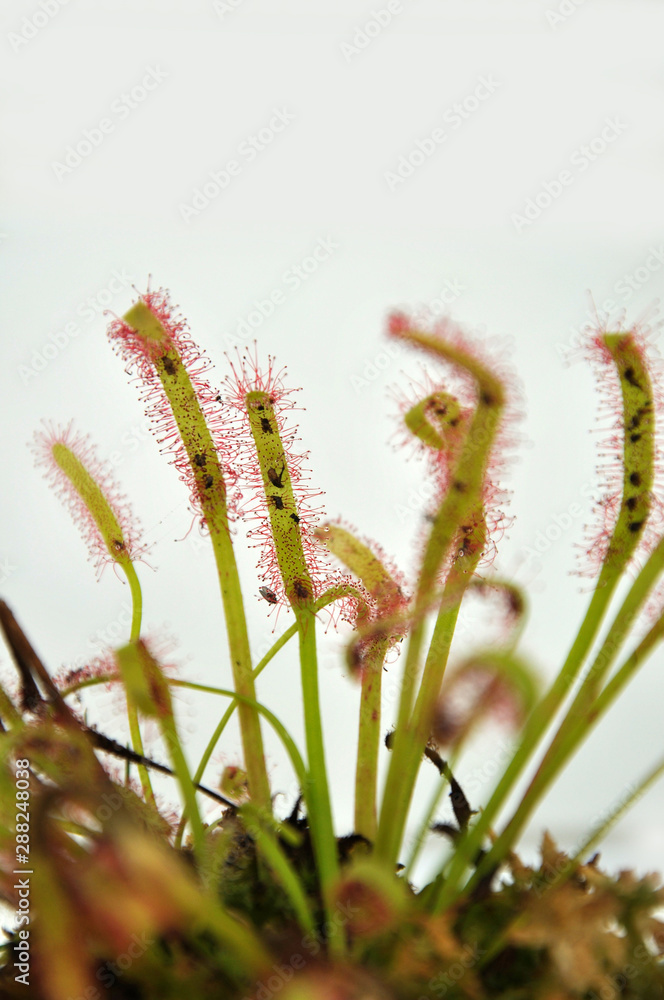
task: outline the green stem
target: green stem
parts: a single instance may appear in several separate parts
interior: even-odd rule
[[[520,745],[473,830],[460,843],[447,877],[439,893],[436,909],[440,911],[452,901],[469,862],[475,856],[490,825],[525,766],[548,729],[566,694],[579,672],[597,634],[613,593],[638,543],[650,511],[654,470],[654,412],[652,387],[641,349],[630,333],[605,333],[602,338],[605,347],[615,365],[622,393],[623,459],[623,484],[621,505],[592,598],[582,625],[562,669],[545,696],[529,717]],[[499,846],[497,842],[480,863],[469,885],[474,885],[495,864],[500,861]]]
[[[617,581],[617,577],[611,586],[594,592],[584,620],[562,668],[549,690],[532,712],[526,723],[520,744],[477,821],[464,838],[460,840],[445,881],[441,885],[434,912],[440,912],[450,904],[454,898],[459,883],[471,861],[475,857],[492,822],[550,724],[573,680],[577,675],[595,637]],[[483,874],[488,868],[485,859],[480,866]]]
[[[259,811],[249,803],[238,809],[245,827],[254,840],[257,848],[264,858],[276,879],[281,885],[288,896],[301,928],[306,933],[316,934],[316,928],[310,904],[300,879],[273,830],[263,821]]]
[[[194,780],[199,783],[214,750],[229,721],[239,704],[235,697],[224,713],[213,733],[207,745],[197,769]],[[298,631],[297,621],[286,630],[282,636],[277,640],[253,670],[253,680],[257,678],[277,653]],[[355,592],[354,588],[348,587],[334,588],[326,592],[316,601],[314,607],[317,612],[336,600]]]
[[[239,698],[234,698],[225,711],[208,742],[195,773],[194,780],[200,781],[211,756],[229,721],[240,703]],[[276,654],[299,630],[296,622],[280,638],[257,665],[253,672],[254,679],[258,676]]]
[[[182,792],[185,808],[191,828],[194,851],[199,860],[203,861],[205,853],[205,832],[196,797],[196,790],[183,750],[173,715],[171,714],[159,718],[164,740],[168,748],[172,766]]]
[[[648,790],[664,773],[664,758],[656,764],[629,794],[627,798],[623,800],[615,806],[607,817],[600,822],[596,828],[592,830],[570,861],[568,870],[570,874],[581,861],[583,857],[588,855],[595,846],[602,841],[608,832],[633,804],[645,794]]]
[[[421,764],[423,752],[431,733],[431,719],[439,692],[460,607],[460,601],[454,607],[445,607],[445,601],[438,615],[430,650],[436,648],[439,653],[435,670],[425,671],[412,718],[405,728],[400,763],[399,780],[390,798],[384,797],[384,809],[389,807],[392,814],[391,851],[398,852],[404,832],[410,803]],[[396,746],[397,729],[395,736],[395,750]]]
[[[334,902],[331,893],[339,870],[338,856],[327,776],[318,685],[318,670],[315,628],[316,617],[310,610],[294,608],[298,622],[303,706],[308,765],[306,785],[303,789],[312,836],[322,894],[328,920],[330,949],[332,954],[341,955],[344,950],[343,930],[333,918]]]
[[[132,618],[129,642],[133,642],[139,638],[141,629],[142,613],[142,593],[140,583],[134,566],[131,561],[126,561],[123,566],[130,588],[132,600]],[[127,705],[128,719],[132,748],[144,757],[144,750],[137,709],[136,705],[127,692]],[[142,764],[138,764],[139,778],[146,802],[154,804],[155,800],[148,769]]]
[[[653,767],[624,800],[617,804],[605,818],[594,828],[569,860],[541,890],[542,895],[561,885],[576,872],[583,859],[603,840],[608,832],[633,804],[646,793],[650,786],[656,782],[664,773],[664,759]],[[509,937],[514,928],[525,921],[521,914],[507,926],[491,944],[485,955],[480,960],[480,967],[486,967],[509,943]]]
[[[512,845],[546,790],[587,736],[605,709],[631,674],[640,664],[648,646],[640,645],[602,693],[598,695],[600,685],[623,643],[638,612],[664,566],[664,538],[653,552],[631,588],[573,702],[561,723],[515,812],[494,846],[497,855],[500,846]],[[658,634],[656,625],[646,638],[651,643],[657,641]]]
[[[143,301],[139,301],[124,317],[124,322],[135,331],[151,359],[173,414],[182,442],[195,488],[195,492],[209,530],[217,568],[226,624],[232,672],[236,691],[248,699],[255,699],[249,641],[239,576],[229,528],[224,470],[197,395],[171,335]],[[251,796],[259,807],[270,810],[271,800],[259,718],[248,702],[242,702],[239,709],[242,743]]]
[[[376,806],[378,761],[381,736],[381,696],[383,664],[388,648],[405,634],[402,630],[393,631],[387,623],[396,611],[403,611],[407,605],[400,586],[370,546],[361,541],[344,526],[327,523],[316,529],[315,535],[360,581],[375,604],[373,609],[367,604],[365,595],[360,595],[356,620],[356,635],[352,648],[348,651],[353,659],[352,670],[361,672],[361,689],[355,786],[355,832],[373,842],[376,836],[377,824]],[[376,630],[373,635],[362,635],[362,626],[370,622]]]
[[[191,828],[195,854],[202,863],[204,851],[204,829],[196,798],[196,790],[184,754],[177,730],[168,682],[158,662],[140,638],[116,650],[115,655],[125,686],[128,701],[132,702],[140,712],[157,720],[178,782]]]
[[[558,732],[561,737],[556,746],[556,753],[544,759],[529,789],[509,823],[496,842],[509,845],[520,832],[536,804],[567,761],[572,756],[641,665],[664,634],[664,616],[660,618],[620,668],[605,688],[591,704],[586,706],[584,711],[572,718],[571,724]]]
[[[463,597],[478,564],[486,539],[484,519],[480,515],[474,539],[473,551],[457,563],[450,573],[444,592],[426,659],[419,692],[411,717],[404,727],[401,743],[399,773],[388,798],[387,786],[384,799],[384,808],[389,807],[392,814],[392,821],[387,842],[390,852],[398,852],[404,834],[409,808],[422,760],[423,751],[431,735],[432,722],[444,675]],[[395,751],[399,732],[398,727],[395,733]]]
[[[132,616],[130,636],[129,642],[137,640],[140,636],[142,617],[142,592],[139,580],[132,562],[127,562],[123,566],[130,588],[132,600]]]
[[[371,842],[375,840],[377,825],[376,801],[378,764],[381,732],[381,696],[383,664],[389,643],[388,640],[379,640],[368,655],[362,669],[361,693],[355,785],[355,832],[365,837]]]
[[[441,503],[433,523],[422,562],[415,603],[415,618],[420,608],[427,603],[431,592],[436,589],[439,574],[451,546],[466,518],[482,504],[482,493],[489,456],[501,421],[505,399],[502,384],[486,367],[468,352],[436,337],[410,329],[398,335],[408,342],[461,368],[476,380],[478,399],[451,475],[451,486]],[[412,633],[406,662],[393,749],[384,791],[376,841],[376,853],[390,866],[396,863],[407,817],[401,809],[406,810],[411,799],[419,761],[415,756],[413,732],[408,730],[414,691],[419,669],[424,623],[420,622]],[[423,716],[420,709],[417,723],[421,733],[423,729]]]
[[[412,741],[409,737],[408,728],[424,635],[424,622],[420,620],[414,627],[409,637],[396,725],[388,772],[383,793],[375,846],[377,856],[382,857],[392,867],[396,863],[406,818],[395,811],[394,804],[397,798],[410,801],[410,789],[403,787],[401,782],[402,762],[410,757]],[[395,760],[399,761],[399,769],[395,765]]]
[[[227,708],[208,742],[193,779],[195,783],[200,783],[203,774],[213,752],[227,725],[241,700],[233,696],[233,699]],[[297,621],[276,641],[254,669],[253,674],[254,680],[258,677],[281,648],[299,631]],[[350,594],[361,596],[353,587],[344,586],[332,588],[324,593],[315,603],[315,612],[321,610],[329,604]],[[176,843],[180,844],[186,822],[186,811],[181,819],[176,836]],[[204,690],[213,693],[226,693],[221,689],[188,685],[195,689]],[[91,681],[82,682],[81,686],[91,683],[97,683],[96,678]],[[302,772],[302,781],[305,773],[304,766]],[[185,683],[175,681],[171,683]],[[250,700],[249,704],[256,704]]]
[[[183,687],[188,689],[237,699],[248,704],[268,721],[280,738],[288,754],[299,782],[301,786],[305,784],[307,779],[307,771],[303,760],[294,742],[285,727],[270,710],[260,703],[252,699],[246,699],[232,690],[175,679],[168,679],[169,685],[173,687]]]
[[[230,536],[227,531],[210,532],[218,571],[225,616],[236,693],[246,699],[255,699],[256,695],[252,671],[248,634],[238,571]],[[243,744],[244,757],[252,799],[262,808],[271,808],[271,798],[265,762],[262,736],[258,717],[248,702],[240,700],[239,713]]]
[[[432,821],[448,782],[447,773],[442,773],[436,786],[413,844],[413,848],[402,876],[406,881],[410,881],[416,863],[431,825]],[[454,772],[457,757],[456,753],[449,763],[450,771]]]

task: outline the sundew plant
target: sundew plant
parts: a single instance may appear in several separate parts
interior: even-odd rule
[[[589,517],[588,557],[596,571],[583,621],[554,680],[545,690],[520,647],[526,596],[498,571],[500,537],[506,525],[501,475],[514,438],[515,391],[506,368],[450,321],[429,324],[399,312],[390,315],[386,334],[429,362],[422,380],[400,394],[400,438],[422,453],[429,498],[408,578],[375,543],[344,522],[326,521],[297,444],[294,393],[274,358],[259,359],[255,348],[235,355],[220,383],[165,292],[150,290],[109,327],[109,340],[140,389],[158,444],[188,491],[192,512],[210,547],[220,587],[200,614],[222,607],[226,633],[215,647],[217,673],[205,685],[171,674],[159,643],[143,634],[141,581],[146,553],[139,522],[87,437],[72,428],[43,424],[32,442],[36,460],[79,525],[97,571],[110,563],[129,586],[133,612],[125,643],[80,668],[52,673],[38,656],[11,609],[0,602],[0,622],[17,671],[0,686],[0,876],[0,895],[14,914],[2,948],[1,995],[61,1000],[189,997],[264,1000],[433,1000],[438,997],[506,1000],[664,996],[664,926],[655,916],[664,899],[658,876],[603,872],[595,846],[616,819],[664,770],[658,759],[569,856],[545,833],[538,868],[523,863],[516,852],[524,826],[548,788],[663,637],[660,577],[664,568],[657,429],[662,393],[644,325],[598,328],[585,345],[613,421],[605,447],[605,493]],[[318,645],[322,628],[342,622],[349,636],[341,668],[360,689],[357,726],[353,829],[335,827],[329,784],[336,748],[322,737]],[[487,801],[471,801],[456,776],[459,761],[483,718],[507,717],[517,733],[512,754]],[[461,606],[470,591],[502,601],[504,629],[492,644],[455,656],[454,637]],[[178,688],[201,692],[222,706],[203,755],[192,769],[183,747],[173,698]],[[240,544],[255,546],[261,599],[279,637],[259,662],[252,657],[246,607],[236,556]],[[260,698],[260,674],[298,655],[303,745]],[[111,687],[122,692],[131,744],[100,731],[81,709],[81,692]],[[268,727],[283,744],[299,794],[286,805],[269,778],[263,740]],[[241,764],[215,773],[213,756],[234,713],[239,721]],[[438,867],[426,885],[415,884],[412,874],[427,841],[434,844]],[[399,687],[394,723],[384,724],[383,683],[387,664]],[[422,768],[436,769],[436,792],[422,812],[414,794]],[[174,783],[181,804],[175,814],[152,785],[157,773]],[[530,782],[508,817],[505,804],[527,771]]]

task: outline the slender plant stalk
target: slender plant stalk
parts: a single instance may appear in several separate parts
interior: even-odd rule
[[[481,539],[474,553],[468,557],[468,565],[461,571],[452,569],[438,615],[426,660],[419,692],[406,733],[409,755],[402,758],[402,780],[394,805],[398,815],[404,816],[404,827],[423,752],[430,738],[433,718],[463,597],[469,581],[478,564],[486,534],[480,530]]]
[[[239,811],[246,828],[253,838],[259,851],[262,855],[276,878],[288,896],[301,928],[305,933],[316,934],[316,927],[310,904],[297,873],[287,856],[274,832],[262,818],[258,810],[248,804],[241,807]]]
[[[124,568],[130,588],[132,599],[132,617],[129,641],[134,643],[140,636],[142,616],[142,593],[140,583],[133,564],[129,562]],[[127,696],[127,704],[128,718],[132,747],[139,754],[144,756],[144,750],[137,709],[135,703]],[[154,795],[148,769],[142,764],[138,764],[139,779],[146,801],[154,804]]]
[[[308,764],[306,785],[303,789],[321,884],[321,889],[330,927],[330,945],[333,955],[343,951],[342,931],[333,917],[332,888],[338,874],[338,857],[327,776],[318,687],[318,666],[316,646],[314,585],[304,552],[298,509],[278,420],[270,394],[262,390],[250,390],[244,398],[264,490],[275,554],[286,597],[294,612],[298,627],[302,693]]]
[[[403,636],[403,630],[391,627],[389,623],[394,614],[406,608],[406,600],[397,581],[372,549],[345,527],[333,524],[326,524],[317,529],[315,534],[328,548],[361,582],[375,606],[372,610],[363,598],[358,603],[357,625],[359,629],[369,620],[373,621],[376,631],[354,646],[354,670],[361,673],[361,689],[355,786],[355,819],[354,832],[374,842],[377,829],[377,781],[379,753],[381,742],[381,698],[383,665],[388,649]]]
[[[124,317],[124,323],[142,339],[144,348],[148,351],[178,428],[198,497],[210,533],[217,569],[225,617],[232,670],[237,692],[250,700],[255,698],[248,634],[238,571],[229,528],[224,471],[194,388],[174,342],[162,323],[145,302],[140,301]],[[259,720],[249,703],[240,704],[239,711],[245,763],[252,798],[257,805],[269,809],[271,800]]]
[[[383,640],[378,642],[366,659],[362,669],[360,712],[355,783],[355,792],[354,831],[374,842],[377,829],[377,808],[376,804],[378,765],[380,744],[381,696],[383,664],[387,650],[387,641]]]
[[[308,762],[307,783],[303,790],[311,829],[324,902],[328,916],[332,954],[344,953],[343,930],[332,918],[334,907],[332,892],[339,870],[338,856],[327,776],[318,685],[318,671],[314,613],[304,610],[296,610],[299,628],[302,695],[305,708],[304,719]]]
[[[411,877],[427,835],[429,833],[434,816],[449,780],[447,772],[442,772],[440,776],[413,842],[413,847],[403,873],[403,878],[409,881]],[[449,762],[449,769],[453,774],[459,754],[456,750]]]
[[[576,873],[578,868],[588,856],[595,846],[601,842],[612,828],[635,802],[639,800],[664,773],[664,758],[658,762],[632,790],[628,796],[617,803],[587,836],[566,863],[542,889],[542,895],[561,885]],[[496,956],[508,946],[510,933],[520,925],[527,923],[528,915],[519,914],[499,934],[481,958],[479,964],[484,967],[494,960]]]
[[[129,521],[125,506],[119,502],[115,486],[103,469],[87,440],[71,434],[71,425],[64,430],[37,433],[36,440],[41,464],[46,464],[50,477],[68,500],[70,507],[80,521],[88,541],[100,565],[111,561],[121,568],[127,578],[132,598],[132,613],[130,641],[139,639],[142,615],[142,592],[133,561],[136,551],[133,526]],[[132,700],[127,698],[128,721],[134,751],[144,755],[138,715]],[[143,765],[139,765],[139,777],[146,801],[155,802],[148,772]]]
[[[439,572],[454,540],[469,514],[481,505],[484,482],[488,460],[501,420],[504,404],[504,391],[501,383],[484,365],[468,352],[439,338],[416,330],[408,329],[400,333],[402,339],[429,352],[439,359],[456,365],[475,378],[478,389],[477,404],[451,478],[451,487],[444,498],[435,517],[422,562],[418,583],[415,605],[426,604],[429,593],[436,588]],[[414,751],[412,734],[408,726],[411,715],[423,643],[424,622],[420,621],[414,628],[410,638],[404,673],[393,749],[384,791],[376,841],[376,852],[388,865],[396,864],[406,822],[407,808],[411,798],[417,771],[413,774]]]
[[[556,752],[547,755],[509,823],[499,837],[494,846],[497,853],[506,846],[510,846],[523,828],[534,808],[561,769],[583,742],[626,684],[651,653],[656,644],[664,638],[664,615],[660,617],[641,642],[619,669],[603,691],[580,713],[566,717],[564,721],[570,720],[570,724],[560,728],[556,736],[560,736],[555,748]]]
[[[301,788],[305,787],[308,780],[306,767],[299,751],[295,743],[285,727],[270,710],[261,704],[252,700],[250,704],[273,728],[281,740],[286,750]],[[169,679],[169,684],[174,687],[183,687],[188,689],[232,698],[235,702],[246,700],[232,690],[175,679]],[[179,826],[175,839],[176,847],[181,844],[186,817],[185,812]]]
[[[191,828],[195,853],[201,860],[204,856],[204,828],[196,798],[196,789],[189,770],[177,730],[168,683],[158,663],[140,639],[116,650],[115,656],[125,683],[128,698],[144,714],[156,718],[159,724],[181,792]]]
[[[577,674],[599,628],[602,615],[608,604],[611,594],[605,589],[594,593],[584,620],[566,660],[556,680],[544,697],[534,709],[526,723],[519,746],[477,821],[458,845],[446,879],[441,888],[435,912],[440,912],[448,906],[454,898],[455,889],[471,861],[475,856],[499,809],[543,736],[544,731],[559,707],[573,677]]]
[[[209,740],[198,766],[194,777],[194,781],[200,781],[212,754],[227,725],[239,704],[239,700],[234,698],[224,713]],[[258,677],[284,645],[299,632],[297,621],[286,630],[254,668],[253,673],[254,680]],[[315,611],[317,612],[335,601],[348,596],[362,597],[352,587],[333,588],[321,596],[315,603]]]
[[[274,714],[265,706],[254,700],[250,700],[238,695],[234,690],[220,688],[172,678],[167,678],[168,684],[173,687],[182,687],[190,690],[213,694],[230,698],[236,698],[240,701],[246,701],[258,714],[262,715],[275,731],[281,740],[289,756],[298,781],[303,785],[306,781],[307,769],[295,743],[285,727]]]
[[[598,687],[611,665],[649,591],[664,568],[664,539],[655,549],[632,587],[615,619],[597,656],[551,742],[544,757],[511,819],[499,839],[501,845],[512,844],[546,790],[587,736],[620,689],[642,662],[661,634],[661,622],[657,623],[603,691],[597,695]],[[494,846],[497,854],[500,848],[497,841]]]
[[[613,594],[636,547],[649,511],[654,473],[654,417],[650,379],[639,348],[631,334],[604,334],[603,342],[615,365],[620,381],[623,405],[623,492],[619,515],[608,545],[597,584],[584,619],[570,651],[558,675],[542,700],[535,708],[525,726],[520,745],[474,827],[460,843],[444,884],[440,889],[436,909],[438,913],[453,901],[461,878],[513,786],[549,727],[583,664],[597,635]],[[482,861],[471,881],[474,885],[498,859],[498,846],[494,846]]]

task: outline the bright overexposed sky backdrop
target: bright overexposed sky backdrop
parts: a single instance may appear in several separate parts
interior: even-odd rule
[[[664,269],[663,5],[657,0],[386,0],[371,3],[246,0],[6,0],[2,8],[0,258],[2,266],[2,592],[51,669],[84,662],[105,640],[125,641],[128,592],[110,570],[98,585],[77,533],[33,466],[26,444],[42,418],[69,422],[90,434],[131,498],[154,549],[143,575],[147,633],[173,635],[181,674],[221,685],[230,682],[211,555],[193,532],[185,492],[150,436],[138,397],[105,339],[105,308],[121,314],[148,282],[168,286],[223,379],[226,350],[256,338],[260,355],[274,354],[302,390],[301,441],[331,517],[346,517],[410,572],[422,505],[422,469],[390,446],[395,420],[387,389],[417,375],[419,359],[388,349],[383,334],[387,310],[397,307],[444,311],[510,354],[521,383],[524,439],[508,480],[514,524],[500,548],[496,569],[528,586],[532,611],[523,647],[547,677],[554,675],[589,599],[572,570],[595,486],[597,397],[593,373],[582,363],[567,365],[595,303],[636,321],[662,293]],[[660,649],[596,732],[534,818],[526,842],[533,846],[546,826],[567,847],[662,754],[663,655]],[[350,830],[357,691],[339,667],[339,641],[330,636],[321,656],[325,719],[339,831]],[[608,864],[660,868],[664,841],[664,789],[660,784],[619,825],[604,849]],[[301,734],[294,650],[275,661],[260,683],[260,697]],[[460,767],[479,806],[489,793],[502,734],[490,728]],[[192,757],[202,749],[222,706],[209,699],[182,697],[178,702]],[[274,624],[258,594],[254,552],[242,559],[255,653],[268,649]],[[293,787],[279,747],[268,738],[273,786],[293,802]],[[238,761],[235,730],[224,742],[215,764]],[[480,633],[484,607],[469,607],[465,637]],[[108,703],[98,720],[108,730],[121,731],[116,707]]]

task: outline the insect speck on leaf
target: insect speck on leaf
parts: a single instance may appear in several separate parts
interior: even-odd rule
[[[276,594],[269,588],[265,586],[261,586],[259,589],[259,592],[264,599],[270,604],[276,604],[278,601]]]
[[[276,509],[280,510],[284,510],[284,505],[283,501],[279,495],[270,495],[269,499],[270,499]]]
[[[264,433],[268,433],[272,434],[273,432],[269,419],[269,418],[265,417],[261,417],[261,429]]]
[[[270,467],[268,470],[267,474],[270,481],[275,487],[279,488],[283,488],[282,477],[285,469],[285,465],[283,465],[281,470],[278,474],[274,468]]]
[[[295,580],[293,584],[293,589],[298,599],[303,600],[309,600],[311,596],[309,587],[302,580]]]

